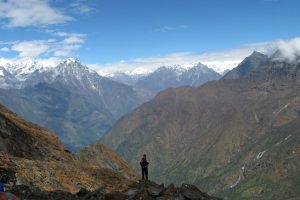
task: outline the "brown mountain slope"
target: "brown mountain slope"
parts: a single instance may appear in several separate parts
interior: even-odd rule
[[[110,169],[116,172],[120,173],[129,179],[136,179],[138,174],[134,171],[133,171],[131,167],[127,162],[122,159],[114,152],[102,144],[96,144],[88,146],[82,149],[75,155],[77,160],[82,163],[87,163],[94,166],[100,166],[103,168]]]
[[[82,187],[92,191],[101,187],[108,191],[120,191],[125,190],[131,182],[137,180],[137,174],[130,168],[128,164],[106,147],[103,145],[97,145],[86,148],[76,155],[72,155],[67,151],[54,134],[47,130],[24,120],[4,107],[0,105],[0,174],[4,176],[8,184],[8,188],[13,185],[25,185],[34,186],[46,191],[61,190],[71,192],[76,192]]]
[[[9,154],[13,156],[30,158],[35,159],[70,159],[70,155],[65,151],[63,146],[55,135],[51,133],[47,130],[24,120],[20,117],[14,113],[5,108],[4,106],[0,105],[0,126],[1,130],[0,151]]]
[[[179,183],[184,182],[195,183],[201,188],[205,188],[213,193],[221,193],[231,199],[271,199],[275,197],[279,199],[285,188],[285,184],[292,185],[299,183],[299,179],[284,179],[282,174],[286,173],[286,177],[297,177],[299,170],[287,170],[281,165],[276,163],[284,163],[294,169],[299,169],[300,165],[298,153],[289,157],[285,155],[298,148],[299,140],[297,131],[300,127],[296,126],[293,133],[287,131],[280,134],[280,137],[272,134],[275,129],[279,129],[299,118],[300,104],[300,65],[270,60],[249,73],[241,79],[214,81],[197,88],[187,87],[163,91],[153,100],[138,108],[132,113],[121,119],[107,134],[102,141],[114,149],[124,158],[137,168],[141,154],[147,153],[150,160],[150,174],[155,180]],[[267,150],[281,141],[289,140],[290,135],[295,135],[293,145],[287,147],[286,151],[279,151],[284,148],[279,145],[278,156],[274,156]],[[295,196],[300,196],[295,187],[290,187],[289,196],[285,196],[285,200]],[[263,174],[261,168],[265,169],[265,176],[258,176]],[[233,189],[241,187],[239,192]],[[253,171],[247,175],[246,170]]]

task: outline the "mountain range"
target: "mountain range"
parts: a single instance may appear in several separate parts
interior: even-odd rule
[[[188,87],[173,88],[162,91],[152,100],[144,104],[118,121],[102,139],[101,141],[113,149],[133,166],[143,153],[147,154],[150,161],[149,171],[156,181],[167,183],[172,182],[177,184],[183,181],[195,184],[211,193],[229,199],[245,200],[250,199],[298,199],[300,195],[299,191],[300,175],[300,113],[300,64],[296,62],[289,62],[255,52],[248,57],[236,68],[226,74],[221,80],[208,82],[200,87]]]
[[[55,67],[46,67],[38,64],[30,60],[6,65],[0,68],[0,102],[26,119],[41,125],[55,132],[70,150],[75,151],[100,139],[105,132],[109,130],[116,121],[126,114],[130,112],[138,106],[154,97],[159,90],[166,88],[189,84],[200,84],[213,78],[220,77],[216,73],[204,66],[200,65],[193,68],[187,71],[183,71],[182,75],[178,76],[178,72],[174,69],[163,67],[133,85],[129,85],[101,76],[95,71],[82,64],[76,59],[67,59]],[[180,76],[180,84],[178,82]]]
[[[15,112],[29,120],[46,127],[56,132],[65,144],[72,150],[85,146],[100,138],[112,125],[115,121],[128,112],[147,99],[139,93],[128,86],[100,76],[99,74],[83,65],[77,60],[73,59],[69,59],[59,64],[57,67],[47,69],[39,67],[34,64],[24,65],[27,67],[6,67],[11,70],[8,76],[1,77],[6,84],[9,77],[14,77],[13,85],[4,85],[0,91],[0,101]]]
[[[118,72],[110,75],[109,77],[117,81],[133,86],[133,87],[152,92],[154,95],[163,90],[169,88],[173,87],[190,86],[199,86],[209,81],[213,80],[217,80],[221,78],[221,75],[216,72],[212,69],[200,63],[192,67],[188,68],[184,68],[179,65],[171,66],[166,66],[160,67],[154,71],[150,73],[146,74],[130,74],[122,72]]]

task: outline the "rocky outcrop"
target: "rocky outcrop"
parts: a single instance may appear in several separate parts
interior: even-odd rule
[[[80,191],[75,194],[59,191],[48,192],[42,191],[37,188],[30,188],[26,186],[16,186],[10,191],[20,196],[20,198],[25,200],[29,199],[42,200],[62,200],[60,199],[69,200],[75,199],[82,200],[126,200],[137,200],[135,199],[144,200],[148,200],[152,199],[163,200],[175,199],[182,200],[221,200],[221,198],[214,197],[207,194],[201,191],[197,187],[188,184],[184,184],[180,187],[176,187],[173,185],[166,187],[163,185],[159,185],[153,182],[148,182],[139,181],[129,186],[128,189],[122,192],[111,192],[107,193],[101,188],[91,192],[85,189],[81,189]]]

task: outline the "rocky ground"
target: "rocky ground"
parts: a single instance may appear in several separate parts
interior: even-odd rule
[[[102,187],[96,190],[91,192],[83,188],[75,194],[67,193],[69,192],[57,191],[47,192],[39,190],[39,189],[22,185],[16,186],[12,188],[11,192],[17,195],[22,199],[27,200],[67,200],[71,199],[86,200],[126,200],[137,200],[135,199],[144,200],[156,199],[159,200],[222,200],[219,198],[210,196],[206,193],[202,192],[196,187],[192,185],[184,184],[180,187],[176,187],[172,184],[167,187],[163,185],[159,185],[153,182],[147,181],[138,181],[129,186],[128,189],[123,192],[113,192],[107,193]]]

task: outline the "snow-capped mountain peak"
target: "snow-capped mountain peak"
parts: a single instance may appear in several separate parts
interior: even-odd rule
[[[127,85],[132,85],[138,81],[140,79],[152,73],[152,71],[151,69],[141,68],[134,68],[133,70],[123,71],[113,71],[115,72],[103,70],[99,70],[98,73],[100,76],[107,77],[115,81],[123,83]]]
[[[27,60],[22,60],[10,63],[7,63],[4,67],[6,70],[17,78],[19,79],[23,79],[26,78],[27,75],[31,74],[36,71],[41,72],[46,70],[47,68],[40,64],[39,65],[36,61],[29,59],[25,59]]]
[[[172,66],[168,66],[167,68],[174,71],[177,75],[180,75],[186,71],[188,70],[184,68],[180,65],[174,65]]]
[[[130,75],[146,75],[151,73],[152,71],[152,70],[144,68],[136,68],[131,71],[126,71],[125,74]]]
[[[188,71],[192,71],[194,73],[200,73],[204,74],[209,73],[212,71],[215,71],[211,68],[210,68],[207,66],[199,62],[200,63],[198,63],[194,66],[188,69]]]
[[[176,74],[178,76],[179,76],[183,73],[187,71],[188,70],[184,68],[179,65],[173,65],[171,66],[163,66],[159,68],[155,71],[153,72],[160,73],[165,71],[168,72],[172,72]]]
[[[113,73],[103,70],[98,70],[97,72],[100,76],[107,77],[114,77],[115,73]]]
[[[75,64],[80,64],[81,66],[81,63],[79,59],[77,58],[69,58],[61,62],[61,64],[66,64],[67,65],[77,63]]]
[[[124,76],[145,76],[153,72],[153,70],[145,68],[141,68],[139,67],[137,68],[132,69],[134,70],[120,71],[108,71],[104,69],[105,70],[99,70],[98,73],[99,74],[102,76],[111,78],[115,77]]]
[[[96,71],[93,70],[84,65],[77,59],[73,58],[70,58],[63,61],[55,67],[46,67],[36,61],[30,59],[17,61],[6,63],[2,70],[0,68],[0,77],[3,77],[3,83],[0,83],[0,87],[5,88],[18,88],[18,89],[26,87],[33,86],[41,82],[46,82],[51,83],[58,80],[57,77],[61,81],[72,84],[76,82],[77,86],[85,82],[93,82],[92,79],[97,79],[99,76]],[[95,85],[91,83],[90,85]]]
[[[84,74],[88,73],[97,74],[99,75],[95,70],[91,69],[85,65],[81,63],[81,62],[79,59],[75,58],[68,58],[60,63],[55,69],[61,73],[76,73],[78,77],[79,76],[82,76],[79,74]]]

